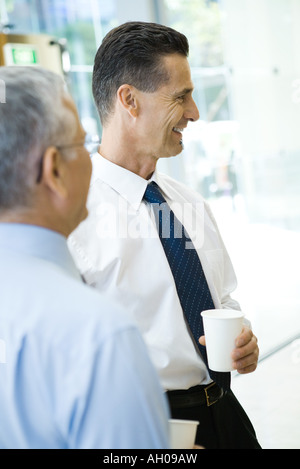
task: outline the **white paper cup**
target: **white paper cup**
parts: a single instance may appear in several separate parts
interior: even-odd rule
[[[204,331],[206,343],[206,347],[208,363],[209,368],[214,371],[224,372],[233,371],[231,354],[235,348],[235,341],[242,331],[243,325],[243,319],[244,315],[241,311],[224,309],[215,309],[201,312],[203,320]]]
[[[199,421],[187,420],[173,419],[169,419],[170,437],[171,445],[171,449],[193,449],[195,442],[196,432]]]

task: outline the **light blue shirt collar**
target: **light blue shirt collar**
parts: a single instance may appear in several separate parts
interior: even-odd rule
[[[64,236],[57,232],[46,228],[34,225],[15,223],[0,223],[0,248],[3,249],[21,253],[46,260],[56,264],[65,270],[74,277],[80,280],[81,278],[78,270],[68,249],[66,239]]]

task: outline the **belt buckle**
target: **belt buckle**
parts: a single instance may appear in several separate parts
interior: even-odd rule
[[[204,388],[206,399],[206,403],[208,407],[214,404],[218,401],[218,399],[217,397],[214,401],[210,401],[210,397],[208,391],[211,388],[217,384],[214,382],[213,382]]]

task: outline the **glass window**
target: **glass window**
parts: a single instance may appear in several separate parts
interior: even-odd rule
[[[70,72],[68,76],[68,82],[70,90],[75,100],[84,126],[88,132],[101,134],[101,126],[93,101],[91,87],[93,63],[96,51],[103,37],[110,29],[116,25],[116,5],[114,0],[75,0],[71,1],[59,0],[5,0],[5,15],[12,27],[11,32],[17,34],[34,34],[43,33],[51,35],[63,44],[66,39],[65,45],[70,57]],[[4,8],[1,16],[4,17]]]
[[[209,201],[217,220],[237,274],[239,288],[235,295],[246,308],[261,341],[261,353],[299,332],[299,275],[297,271],[300,260],[300,136],[299,132],[300,112],[300,59],[298,47],[300,34],[297,20],[300,16],[300,3],[292,0],[238,0],[164,0],[167,24],[185,33],[190,43],[190,61],[195,88],[194,97],[200,111],[200,120],[196,123],[190,123],[183,135],[185,148],[181,156],[163,162],[165,170],[203,194]],[[282,314],[291,318],[282,324]]]
[[[164,0],[168,25],[186,34],[190,43],[190,61],[195,89],[194,96],[200,112],[200,121],[190,125],[185,137],[184,165],[176,160],[168,169],[213,201],[229,196],[232,200],[229,206],[246,213],[250,221],[267,223],[284,229],[300,230],[300,187],[299,183],[300,167],[300,141],[298,127],[300,108],[299,54],[296,45],[300,41],[295,19],[300,15],[300,4],[291,0],[279,0],[275,2],[255,0],[251,2],[241,0],[238,7],[233,0],[188,0]]]

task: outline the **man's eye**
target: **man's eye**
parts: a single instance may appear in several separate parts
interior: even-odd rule
[[[177,100],[182,102],[184,100],[185,96],[186,95],[181,95],[183,96],[179,96],[178,95]]]

